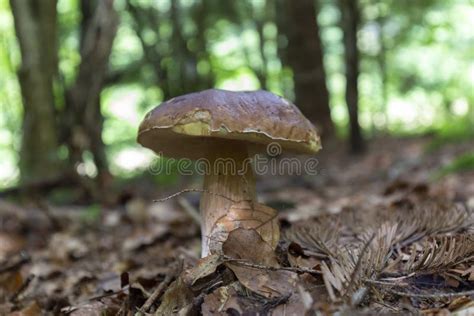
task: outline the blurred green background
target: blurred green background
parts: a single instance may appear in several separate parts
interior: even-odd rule
[[[127,178],[139,175],[152,162],[153,154],[135,143],[137,127],[146,112],[167,98],[192,91],[213,87],[232,90],[266,89],[295,101],[294,72],[282,56],[289,44],[278,18],[291,13],[282,9],[280,0],[250,0],[228,1],[206,0],[164,0],[148,1],[116,0],[113,7],[118,18],[116,34],[101,86],[99,106],[103,119],[102,139],[105,145],[107,168],[114,178]],[[359,52],[358,111],[364,138],[368,140],[379,135],[407,136],[430,133],[435,135],[434,147],[446,142],[472,138],[474,134],[474,2],[469,0],[359,0],[358,7],[357,47]],[[11,5],[14,1],[0,0],[0,188],[14,187],[20,182],[24,107],[17,73],[22,62]],[[321,42],[331,115],[338,138],[347,139],[349,117],[345,98],[346,84],[344,53],[344,29],[341,23],[341,2],[331,0],[317,0],[314,5]],[[73,86],[78,77],[81,60],[82,31],[85,21],[85,4],[78,0],[60,0],[55,4],[57,11],[57,65],[53,83],[55,118],[49,125],[61,125],[67,87]],[[79,174],[92,179],[97,176],[97,165],[87,145],[73,165]],[[67,138],[58,137],[57,145],[58,169],[70,155]],[[89,10],[93,18],[100,3]]]

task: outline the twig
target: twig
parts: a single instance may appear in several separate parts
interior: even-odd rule
[[[401,280],[405,280],[405,279],[414,277],[417,274],[414,272],[410,273],[410,274],[397,277],[393,277],[381,278],[380,281],[384,281],[389,282],[391,281],[396,282]]]
[[[224,261],[224,262],[228,262],[235,263],[239,265],[257,269],[275,271],[282,270],[286,271],[290,271],[300,273],[321,274],[323,273],[320,271],[308,268],[286,267],[274,267],[262,265],[251,263],[243,259],[237,259],[226,256],[223,257]]]
[[[145,302],[140,309],[142,312],[147,313],[148,311],[151,307],[161,296],[164,292],[166,288],[171,282],[175,276],[175,272],[171,273],[168,273],[165,278],[158,286],[148,298]]]
[[[199,214],[199,211],[196,210],[187,199],[179,197],[177,201],[184,210],[199,227],[201,224],[201,218]]]
[[[228,197],[221,194],[216,193],[208,191],[209,190],[199,189],[184,189],[178,192],[163,198],[153,200],[153,202],[164,202],[180,195],[186,193],[195,193],[193,192],[206,193],[212,195],[218,196],[226,199],[234,203],[238,202]]]
[[[397,286],[401,287],[404,286],[408,286],[408,284],[406,283],[393,283],[386,281],[381,280],[363,279],[364,282],[376,285],[387,286]]]
[[[27,253],[23,252],[21,252],[20,255],[20,259],[8,265],[1,267],[0,268],[0,274],[14,270],[29,262],[30,261],[30,257]]]
[[[130,286],[128,285],[119,290],[104,294],[95,296],[90,298],[86,301],[84,303],[90,302],[93,301],[99,301],[104,298],[120,294],[124,292],[129,289]],[[81,305],[80,303],[79,305]]]
[[[104,298],[114,296],[120,294],[129,290],[130,286],[131,285],[126,285],[126,286],[116,291],[95,296],[89,298],[73,306],[67,306],[63,307],[60,311],[67,314],[71,313],[81,307],[86,305],[93,301],[99,301]]]
[[[388,289],[389,292],[396,295],[407,297],[428,298],[432,299],[441,298],[453,298],[457,297],[474,295],[474,290],[464,291],[452,293],[448,293],[428,294],[419,294],[415,293],[401,292],[396,290]]]
[[[288,294],[278,297],[272,300],[270,300],[264,303],[262,309],[262,314],[266,314],[271,310],[276,307],[282,304],[286,304],[291,296],[292,296],[292,293],[288,293]]]
[[[10,299],[11,302],[16,302],[18,297],[24,292],[34,278],[34,275],[29,275],[18,290],[14,293]]]

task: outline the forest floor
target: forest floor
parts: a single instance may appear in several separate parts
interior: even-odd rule
[[[319,156],[320,175],[310,177],[263,176],[258,179],[257,191],[262,202],[278,210],[282,229],[282,240],[276,252],[262,244],[256,235],[240,230],[229,236],[224,256],[213,256],[199,260],[200,230],[196,216],[198,196],[184,194],[161,203],[153,203],[151,196],[134,196],[120,207],[102,208],[95,206],[51,206],[46,203],[39,208],[0,200],[1,227],[0,236],[0,314],[31,315],[54,314],[89,315],[179,314],[238,315],[245,314],[302,315],[315,310],[324,315],[338,312],[342,315],[385,313],[409,313],[470,315],[474,312],[474,170],[440,175],[438,170],[474,147],[474,142],[445,145],[437,149],[427,150],[431,138],[380,138],[372,142],[366,155],[351,157],[339,146],[327,146]],[[171,193],[162,191],[155,198]]]

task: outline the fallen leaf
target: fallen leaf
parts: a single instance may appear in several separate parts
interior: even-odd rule
[[[251,230],[239,228],[229,233],[228,240],[223,243],[223,251],[226,256],[246,262],[258,265],[262,267],[252,267],[238,262],[227,262],[226,264],[234,273],[239,281],[247,288],[252,291],[268,298],[275,298],[288,295],[295,291],[295,287],[297,279],[297,274],[291,271],[277,270],[271,270],[271,268],[278,268],[279,265],[273,250],[261,237],[255,230]]]
[[[76,259],[84,257],[89,251],[89,247],[81,239],[74,237],[67,233],[55,233],[51,238],[49,245],[49,247],[52,251],[52,257],[53,257],[59,260],[63,260]]]
[[[169,232],[169,226],[157,224],[152,226],[152,228],[144,232],[142,231],[137,231],[136,234],[126,239],[123,244],[123,251],[134,251],[144,247],[150,246],[162,237]]]
[[[225,255],[235,259],[243,259],[253,263],[259,264],[272,267],[279,267],[278,262],[275,254],[270,245],[263,240],[256,230],[250,229],[239,228],[229,233],[229,235],[222,248]]]
[[[85,304],[83,304],[77,307],[68,306],[61,309],[61,312],[67,315],[78,316],[97,316],[106,315],[107,311],[107,305],[101,302],[97,301],[93,302],[92,302]]]
[[[220,287],[211,293],[205,296],[203,303],[201,307],[201,311],[203,315],[228,315],[227,310],[235,310],[240,316],[244,312],[237,299],[238,295],[236,288],[237,284],[233,283],[227,286]]]
[[[36,301],[34,301],[32,302],[24,308],[19,311],[14,312],[9,316],[39,316],[43,315],[43,314],[40,307],[39,306]]]
[[[3,260],[7,258],[11,255],[15,253],[17,253],[21,251],[25,245],[25,241],[21,236],[9,233],[1,232],[0,233],[0,260]]]
[[[305,304],[305,300],[300,293],[296,292],[296,293],[292,294],[287,301],[279,305],[274,308],[271,314],[272,316],[299,315],[307,315],[308,309]],[[311,301],[312,304],[312,298]]]
[[[196,266],[183,272],[182,276],[184,282],[189,286],[194,285],[198,280],[206,277],[212,274],[216,271],[217,267],[223,263],[222,256],[214,254],[203,258],[198,261]]]
[[[180,276],[177,280],[172,283],[164,294],[162,300],[162,302],[159,307],[155,314],[156,315],[163,315],[165,316],[175,314],[184,309],[190,304],[191,304],[194,296],[192,292],[186,285]]]
[[[448,306],[449,311],[453,311],[461,309],[471,303],[472,301],[470,298],[466,297],[457,297],[459,298],[455,298]]]
[[[214,225],[211,231],[210,249],[220,249],[221,244],[227,239],[228,233],[238,228],[253,229],[258,232],[262,239],[275,249],[279,241],[280,237],[279,225],[277,215],[278,215],[277,211],[263,204],[247,201],[240,201],[232,205],[225,216],[219,219]]]
[[[0,294],[2,294],[2,296],[6,294],[10,295],[15,293],[20,289],[23,284],[24,280],[20,271],[11,271],[13,272],[0,274]]]

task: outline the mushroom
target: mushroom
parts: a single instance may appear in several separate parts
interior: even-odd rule
[[[276,217],[276,211],[257,202],[255,186],[255,179],[250,160],[253,154],[263,152],[270,144],[278,146],[283,151],[305,154],[315,154],[321,147],[319,137],[314,127],[303,115],[295,105],[283,98],[266,91],[250,91],[238,92],[215,89],[210,89],[173,98],[161,104],[148,113],[139,127],[138,142],[143,146],[151,149],[160,155],[172,158],[186,158],[206,162],[205,166],[203,191],[200,203],[202,244],[202,257],[221,251],[220,247],[226,234],[239,226],[243,226],[254,221],[253,228],[260,227],[262,216],[271,219]],[[279,231],[277,220],[274,226],[272,222],[270,235],[259,231],[263,238],[275,247],[278,241]]]

